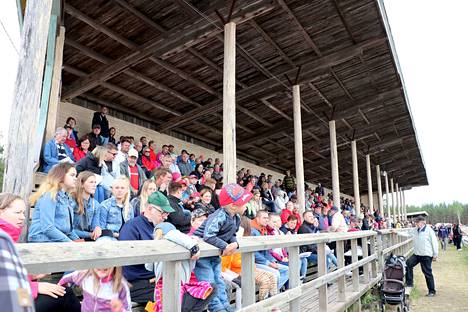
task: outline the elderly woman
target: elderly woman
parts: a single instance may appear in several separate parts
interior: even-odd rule
[[[74,163],[74,159],[73,154],[71,150],[65,143],[67,139],[68,133],[66,129],[60,127],[56,129],[54,138],[48,141],[44,147],[43,158],[44,162],[43,171],[47,173],[56,165],[63,162],[67,162]]]

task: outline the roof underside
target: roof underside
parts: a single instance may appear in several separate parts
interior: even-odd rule
[[[320,182],[331,187],[331,179],[328,118],[336,119],[341,190],[345,193],[352,193],[352,173],[350,140],[353,136],[357,141],[359,153],[360,179],[363,188],[367,189],[363,154],[370,153],[373,164],[378,164],[405,188],[427,184],[427,177],[404,92],[377,2],[372,0],[240,0],[235,2],[231,19],[237,23],[236,90],[237,151],[240,157],[277,170],[294,169],[294,137],[292,116],[291,81],[297,80],[301,86],[304,163],[306,181]],[[106,104],[116,113],[120,112],[151,124],[158,131],[186,136],[217,150],[222,150],[223,34],[223,25],[215,11],[226,18],[230,10],[231,1],[145,0],[65,0],[64,12],[65,38],[62,97],[80,105],[87,102]]]

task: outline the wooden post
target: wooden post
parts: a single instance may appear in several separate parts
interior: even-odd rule
[[[363,237],[362,239],[361,237],[362,245],[362,249],[363,259],[369,256],[368,238],[367,237]],[[365,283],[369,283],[369,269],[370,263],[363,265],[363,282]]]
[[[404,210],[404,216],[406,222],[408,219],[407,214],[407,210],[405,198],[405,190],[402,190],[402,199]]]
[[[59,32],[56,42],[55,57],[51,88],[49,100],[47,121],[46,128],[46,133],[45,138],[46,140],[53,137],[55,133],[57,126],[57,119],[58,105],[60,101],[61,77],[63,57],[63,51],[65,36],[65,27],[61,26]]]
[[[376,165],[376,177],[377,181],[378,207],[379,211],[382,215],[382,217],[384,213],[383,204],[382,187],[381,180],[381,176],[380,165]]]
[[[359,292],[359,267],[352,271],[352,286],[353,292]],[[352,263],[354,263],[358,261],[357,239],[351,239],[351,247],[352,259]]]
[[[340,241],[336,241],[336,250],[338,269],[342,268],[345,266],[344,257],[344,242],[345,241],[341,240]],[[337,280],[338,284],[338,301],[342,302],[346,301],[346,282],[345,275],[341,275]]]
[[[289,259],[289,290],[300,286],[300,266],[301,264],[299,254],[299,246],[294,246],[296,247],[291,247],[287,248]],[[301,311],[300,302],[300,296],[298,298],[291,300],[289,304],[289,311]]]
[[[163,278],[163,298],[162,302],[163,308],[163,312],[177,312],[181,311],[180,290],[179,276],[181,270],[180,261],[168,261],[164,263]]]
[[[384,259],[385,255],[383,253],[383,235],[379,233],[378,232],[377,239],[377,243],[378,263],[378,267],[376,268],[372,268],[372,273],[373,277],[376,277],[377,275],[377,271],[382,271],[384,267]],[[375,273],[374,271],[375,269]]]
[[[376,247],[376,240],[375,236],[371,236],[370,238],[369,236],[370,245],[369,243],[370,253],[371,255],[377,254],[378,257],[379,255],[378,250]],[[373,278],[377,277],[377,262],[379,261],[378,258],[376,260],[371,262],[371,277]]]
[[[387,216],[388,220],[391,220],[391,213],[389,199],[389,189],[388,176],[387,172],[384,172],[385,180],[385,186],[386,196],[386,200]]]
[[[323,276],[327,274],[327,260],[326,256],[325,243],[320,243],[318,244],[317,245],[317,255],[318,277]],[[319,287],[319,310],[320,312],[324,312],[328,311],[328,293],[327,284],[325,284]]]
[[[373,198],[372,183],[372,179],[371,174],[372,176],[371,168],[370,155],[368,154],[367,153],[366,158],[367,175],[368,189],[368,195],[369,207],[370,213],[373,213],[374,212],[373,205]]]
[[[254,252],[246,252],[241,254],[242,268],[242,285],[241,289],[242,295],[242,307],[246,307],[250,305],[255,303],[255,271]]]
[[[356,140],[352,140],[351,143],[352,156],[353,178],[353,183],[354,197],[356,214],[362,219],[363,215],[360,208],[361,207],[360,200],[359,180],[358,165],[357,153]]]
[[[340,195],[339,176],[338,161],[338,157],[336,137],[336,127],[335,120],[329,121],[330,143],[331,158],[332,180],[333,203],[339,210],[340,207]]]
[[[392,204],[393,218],[393,222],[395,226],[396,224],[396,207],[395,198],[394,187],[394,183],[393,178],[390,178],[391,194]]]
[[[29,0],[27,6],[23,26],[21,42],[19,63],[14,92],[15,96],[11,110],[8,139],[6,150],[5,173],[3,187],[3,192],[9,192],[19,195],[27,200],[32,190],[35,162],[35,150],[40,147],[42,141],[36,141],[36,132],[39,121],[38,117],[47,42],[52,5],[52,1]],[[29,208],[26,212],[26,219],[29,219]]]
[[[302,214],[305,210],[305,201],[304,178],[303,149],[302,131],[301,114],[301,109],[300,86],[295,84],[293,87],[293,106],[294,128],[294,136],[295,156],[295,160],[297,192],[296,193],[299,206],[299,213]]]
[[[236,183],[236,115],[235,92],[236,45],[236,24],[233,22],[229,22],[224,27],[224,61],[223,84],[223,148],[224,184]]]
[[[401,212],[400,201],[399,188],[399,184],[397,183],[395,184],[396,198],[396,204],[397,212],[397,216],[401,223]]]

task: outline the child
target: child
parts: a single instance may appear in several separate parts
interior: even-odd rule
[[[194,235],[200,237],[206,242],[220,249],[221,255],[224,256],[232,255],[239,246],[237,242],[236,236],[240,223],[240,216],[244,213],[246,203],[251,199],[253,195],[237,184],[233,183],[224,186],[221,190],[219,196],[219,201],[222,208],[217,210],[209,216],[207,220],[195,231]],[[221,259],[218,255],[197,260],[195,268],[195,274],[198,280],[203,281],[207,281],[217,286],[212,299],[208,306],[210,312],[227,311],[233,311],[228,300],[225,288],[225,284],[221,276]]]
[[[208,282],[199,282],[193,273],[195,262],[199,257],[199,252],[198,241],[183,233],[176,229],[171,223],[163,222],[156,226],[154,232],[154,239],[157,240],[164,238],[181,246],[189,250],[191,254],[191,260],[181,261],[181,267],[180,275],[182,312],[201,312],[205,310],[208,303],[211,299],[213,291],[212,285]],[[154,293],[155,303],[153,308],[151,304],[147,305],[147,311],[162,312],[163,288],[163,283],[162,274],[164,267],[164,261],[144,265],[148,271],[154,271],[155,277],[155,291]]]
[[[123,277],[121,267],[111,267],[113,268],[92,269],[85,271],[75,271],[69,274],[64,275],[58,284],[63,285],[71,283],[81,287],[83,291],[83,298],[81,311],[110,312],[131,312],[131,302],[129,288],[126,281]]]

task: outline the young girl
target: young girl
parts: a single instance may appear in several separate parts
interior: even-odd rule
[[[211,203],[212,197],[212,191],[206,188],[205,188],[200,191],[200,200],[199,202],[195,204],[195,209],[200,209],[204,210],[208,216],[216,210]]]
[[[121,176],[114,180],[112,187],[112,196],[101,203],[100,214],[100,225],[103,230],[103,235],[118,238],[120,230],[123,224],[134,217],[133,210],[130,206],[129,200],[130,194],[129,179],[123,176]]]
[[[81,238],[87,240],[95,240],[101,236],[102,230],[99,224],[99,218],[100,204],[93,198],[96,190],[96,178],[95,174],[89,171],[84,171],[79,175],[76,187],[74,191],[71,194],[75,201],[73,206],[74,210],[74,218],[73,227],[76,234]]]
[[[148,197],[157,190],[157,186],[153,180],[146,180],[143,184],[140,194],[140,196],[133,198],[130,202],[131,208],[133,211],[134,217],[135,217],[139,216],[144,209],[145,206],[148,200]]]
[[[92,269],[85,271],[75,271],[62,277],[58,285],[74,284],[82,288],[83,292],[83,298],[81,311],[108,312],[131,312],[131,302],[129,288],[122,274],[122,269],[119,267],[112,267],[114,268]]]
[[[75,187],[77,171],[71,163],[60,163],[51,169],[48,174],[45,181],[42,183],[37,192],[30,197],[31,204],[35,206],[34,210],[28,238],[30,242],[66,242],[80,240],[78,236],[73,230],[73,200],[68,193]]]

